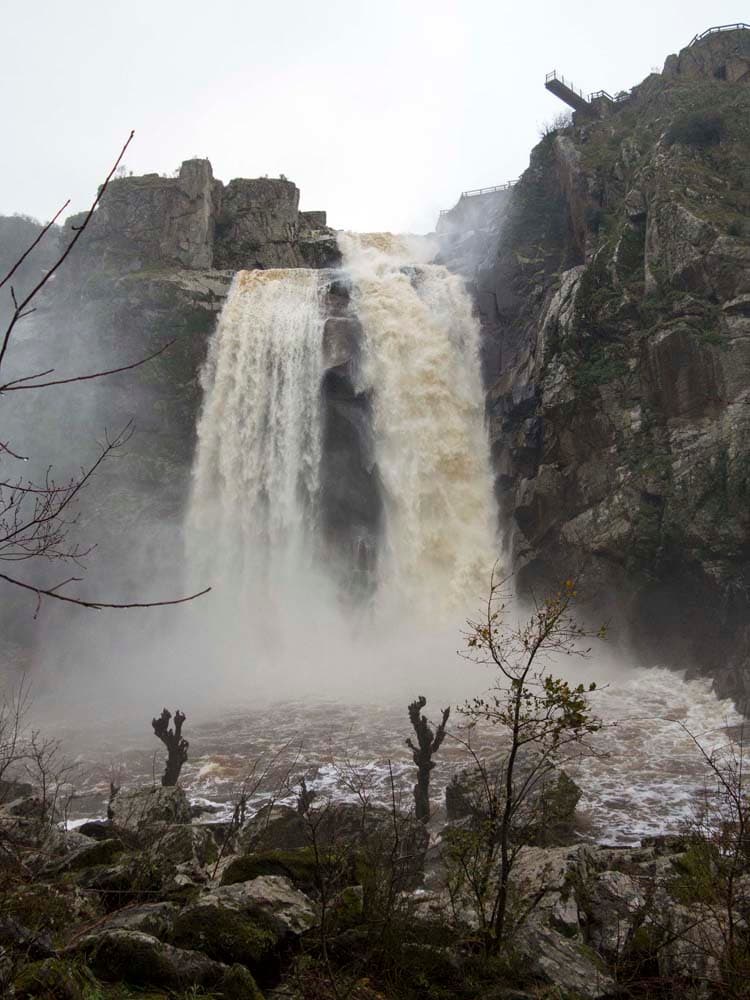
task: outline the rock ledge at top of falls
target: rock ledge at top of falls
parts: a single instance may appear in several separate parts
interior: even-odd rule
[[[175,177],[153,174],[116,178],[109,185],[76,253],[79,269],[113,270],[120,274],[152,268],[168,268],[236,270],[240,269],[335,266],[340,260],[334,232],[327,225],[325,211],[299,212],[300,192],[294,183],[284,178],[235,179],[225,185],[214,177],[209,159],[193,159],[184,162]],[[66,220],[66,228],[80,224],[81,214]]]
[[[488,418],[498,495],[521,589],[540,593],[575,573],[594,625],[609,620],[611,645],[622,642],[630,662],[658,663],[708,674],[720,695],[733,697],[740,708],[750,706],[750,407],[750,175],[750,29],[717,31],[667,59],[664,69],[587,117],[577,112],[569,126],[550,131],[532,152],[529,167],[511,190],[490,195],[480,219],[463,205],[444,216],[438,231],[444,263],[471,280],[482,321]]]

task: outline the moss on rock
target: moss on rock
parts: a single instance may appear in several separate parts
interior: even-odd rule
[[[278,943],[278,934],[262,916],[249,917],[238,910],[210,903],[201,903],[186,909],[176,919],[172,934],[173,943],[183,948],[201,951],[213,959],[229,963],[239,962],[254,970],[264,967]]]
[[[71,963],[58,958],[50,958],[43,961],[34,962],[23,967],[14,982],[15,997],[19,1000],[83,1000],[82,977],[79,969]]]
[[[316,883],[316,862],[314,852],[310,847],[288,850],[272,850],[250,853],[232,860],[223,873],[221,883],[226,886],[250,880],[259,876],[274,875],[287,877],[296,887],[306,890],[314,888]]]

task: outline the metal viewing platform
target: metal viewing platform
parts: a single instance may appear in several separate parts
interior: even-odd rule
[[[591,112],[591,105],[582,92],[554,70],[547,74],[545,80],[545,88],[565,103],[576,111]]]

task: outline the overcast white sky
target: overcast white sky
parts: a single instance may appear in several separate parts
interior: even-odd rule
[[[543,86],[545,73],[555,67],[587,92],[604,87],[612,93],[632,86],[708,26],[741,20],[749,14],[744,4],[719,0],[631,0],[627,4],[574,0],[317,0],[96,0],[0,0],[4,41],[0,77],[4,100],[2,161],[0,165],[0,213],[24,212],[47,219],[67,196],[77,211],[87,204],[131,128],[137,131],[126,165],[136,173],[172,171],[185,157],[208,156],[219,179],[285,174],[301,188],[303,209],[327,209],[332,226],[359,230],[430,231],[439,209],[453,204],[461,190],[504,182],[522,172],[541,124],[565,108]]]

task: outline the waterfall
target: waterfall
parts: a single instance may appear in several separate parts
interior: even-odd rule
[[[479,370],[479,331],[463,281],[443,267],[419,262],[425,250],[413,242],[386,234],[340,236],[345,270],[352,283],[352,308],[363,326],[361,383],[372,395],[374,456],[384,495],[386,517],[377,580],[380,604],[416,609],[471,608],[484,591],[494,558],[494,503]],[[294,269],[240,272],[235,279],[215,332],[203,374],[204,406],[200,421],[187,535],[194,562],[229,579],[236,589],[282,587],[315,560],[318,538],[317,506],[320,483],[323,308],[321,271]]]
[[[484,400],[479,361],[479,326],[462,279],[440,266],[419,262],[433,249],[427,241],[384,234],[340,234],[339,242],[353,285],[353,307],[364,329],[363,378],[373,395],[375,457],[383,484],[386,516],[384,547],[380,560],[380,586],[387,598],[429,611],[473,607],[486,590],[495,555],[495,510],[488,444],[484,424]]]
[[[207,574],[217,573],[232,586],[244,590],[279,586],[313,558],[315,515],[318,496],[321,438],[320,399],[322,318],[319,273],[311,269],[241,271],[235,277],[213,338],[203,373],[204,405],[200,419],[187,532],[190,559]]]
[[[200,609],[202,625],[189,656],[219,661],[224,675],[243,678],[242,687],[277,697],[305,691],[355,691],[357,698],[412,689],[423,671],[436,692],[439,670],[454,684],[457,629],[483,598],[495,556],[495,514],[478,358],[479,332],[463,282],[442,267],[421,263],[426,251],[392,237],[341,237],[344,274],[297,269],[241,272],[236,276],[213,336],[202,378],[204,391],[186,532],[191,579],[211,584],[215,591]],[[339,502],[351,496],[352,525],[361,515],[361,499],[347,482],[347,466],[326,464],[322,450],[329,403],[368,444],[351,459],[376,467],[371,486],[383,495],[374,588],[370,598],[342,580],[323,527],[329,475],[339,477]],[[331,330],[341,330],[341,287],[350,287],[348,309],[360,341],[344,361],[326,347],[326,311],[338,310]],[[334,395],[346,381],[346,396],[327,397],[326,363],[334,366]],[[346,409],[356,399],[367,399],[367,407]],[[341,558],[357,559],[349,547]]]

